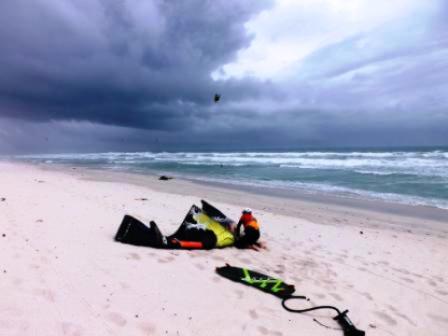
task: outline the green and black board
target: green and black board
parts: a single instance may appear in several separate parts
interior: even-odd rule
[[[289,297],[294,293],[295,289],[294,285],[290,285],[284,282],[283,280],[271,277],[267,275],[254,271],[244,268],[236,267],[227,265],[225,266],[216,268],[216,272],[220,275],[230,280],[248,285],[259,289],[263,291],[274,295],[280,298],[284,298]]]
[[[310,300],[305,296],[294,296],[295,289],[294,285],[287,284],[280,279],[274,278],[264,274],[244,268],[234,267],[227,264],[226,266],[216,268],[216,272],[220,275],[230,280],[251,286],[259,289],[263,291],[274,295],[282,299],[282,305],[287,311],[295,313],[303,313],[316,310],[325,309],[331,309],[337,312],[337,315],[332,318],[337,321],[343,330],[345,336],[365,336],[365,332],[356,328],[352,322],[347,316],[348,310],[342,312],[336,307],[327,305],[323,306],[318,306],[302,309],[295,309],[289,308],[286,304],[287,300],[296,299]]]

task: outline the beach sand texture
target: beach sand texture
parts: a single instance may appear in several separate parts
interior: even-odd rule
[[[334,312],[319,311],[306,314],[291,314],[283,309],[278,298],[216,276],[215,267],[228,264],[246,267],[279,277],[296,286],[297,294],[310,296],[312,305],[330,304],[350,311],[349,316],[358,328],[365,330],[368,335],[448,336],[448,223],[356,209],[329,206],[269,197],[263,198],[236,191],[215,189],[175,180],[162,182],[150,176],[142,186],[123,175],[121,179],[110,177],[112,173],[67,169],[52,170],[15,163],[1,162],[0,167],[0,335],[69,335],[74,336],[97,335],[342,335],[342,331],[325,328],[313,321],[313,317],[333,328],[339,327],[330,317]],[[240,250],[231,248],[202,251],[161,250],[115,243],[113,238],[124,214],[130,214],[144,221],[155,220],[164,233],[173,233],[193,203],[200,204],[200,198],[206,199],[235,220],[243,207],[252,207],[262,226],[262,240],[269,246],[267,251]],[[306,303],[298,302],[296,306],[305,307]]]

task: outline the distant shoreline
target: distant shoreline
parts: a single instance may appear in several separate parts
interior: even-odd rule
[[[386,212],[390,204],[430,207],[448,210],[448,150],[434,148],[410,148],[400,151],[387,151],[377,148],[351,150],[327,151],[320,149],[316,151],[286,152],[160,152],[128,152],[77,154],[58,154],[19,156],[15,158],[20,161],[45,164],[59,164],[122,171],[143,174],[167,174],[194,181],[221,186],[290,198],[321,199],[326,203],[346,204],[354,201],[364,208],[371,208],[372,200],[375,208],[380,204],[386,204]]]
[[[148,170],[144,172],[118,171],[96,167],[88,167],[53,163],[49,164],[29,164],[45,170],[53,170],[76,175],[84,179],[108,182],[116,182],[144,186],[159,191],[182,195],[192,195],[202,198],[208,198],[233,205],[249,204],[250,206],[271,211],[275,213],[296,217],[306,217],[306,209],[310,208],[319,209],[324,209],[328,218],[322,218],[322,223],[334,224],[333,218],[338,215],[355,213],[369,216],[373,218],[377,217],[380,223],[384,217],[390,218],[397,217],[397,228],[408,230],[408,220],[404,226],[400,224],[403,217],[411,220],[413,228],[426,229],[448,232],[448,210],[429,206],[400,204],[386,201],[365,199],[354,197],[342,197],[322,192],[304,193],[299,190],[295,191],[216,182],[196,180],[178,176],[174,179],[169,181],[159,181],[160,172]],[[308,220],[315,220],[311,216]],[[349,218],[346,223],[350,224]]]

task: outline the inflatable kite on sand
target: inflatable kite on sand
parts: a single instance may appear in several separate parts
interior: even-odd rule
[[[220,211],[202,199],[202,209],[194,205],[190,209],[185,218],[176,232],[169,236],[164,236],[159,229],[156,223],[151,221],[149,227],[132,216],[125,215],[119,228],[115,236],[115,241],[134,245],[173,249],[177,248],[192,249],[205,249],[220,248],[233,245],[235,240],[232,230],[236,223],[226,216]]]

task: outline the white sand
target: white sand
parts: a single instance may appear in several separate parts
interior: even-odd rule
[[[356,325],[371,335],[448,336],[448,224],[346,208],[335,209],[322,205],[301,203],[271,198],[260,198],[234,191],[218,192],[216,188],[201,187],[179,181],[160,182],[153,179],[141,186],[129,183],[96,181],[91,178],[82,179],[80,170],[53,171],[19,164],[0,163],[0,196],[7,199],[0,202],[0,335],[243,335],[342,335],[341,331],[326,329],[313,321],[312,316],[331,327],[338,327],[329,317],[334,313],[290,314],[283,309],[278,298],[216,276],[214,269],[227,263],[238,266],[246,266],[281,278],[296,285],[297,293],[309,296],[314,304],[332,304],[351,311],[349,315]],[[252,207],[262,226],[262,240],[267,242],[269,250],[260,252],[230,248],[210,251],[171,251],[132,246],[114,242],[113,237],[125,213],[131,214],[147,222],[153,218],[165,234],[171,233],[179,224],[192,203],[199,204],[198,193],[231,217],[237,218],[242,207]],[[266,206],[270,199],[273,207]],[[135,200],[144,197],[147,201]]]

